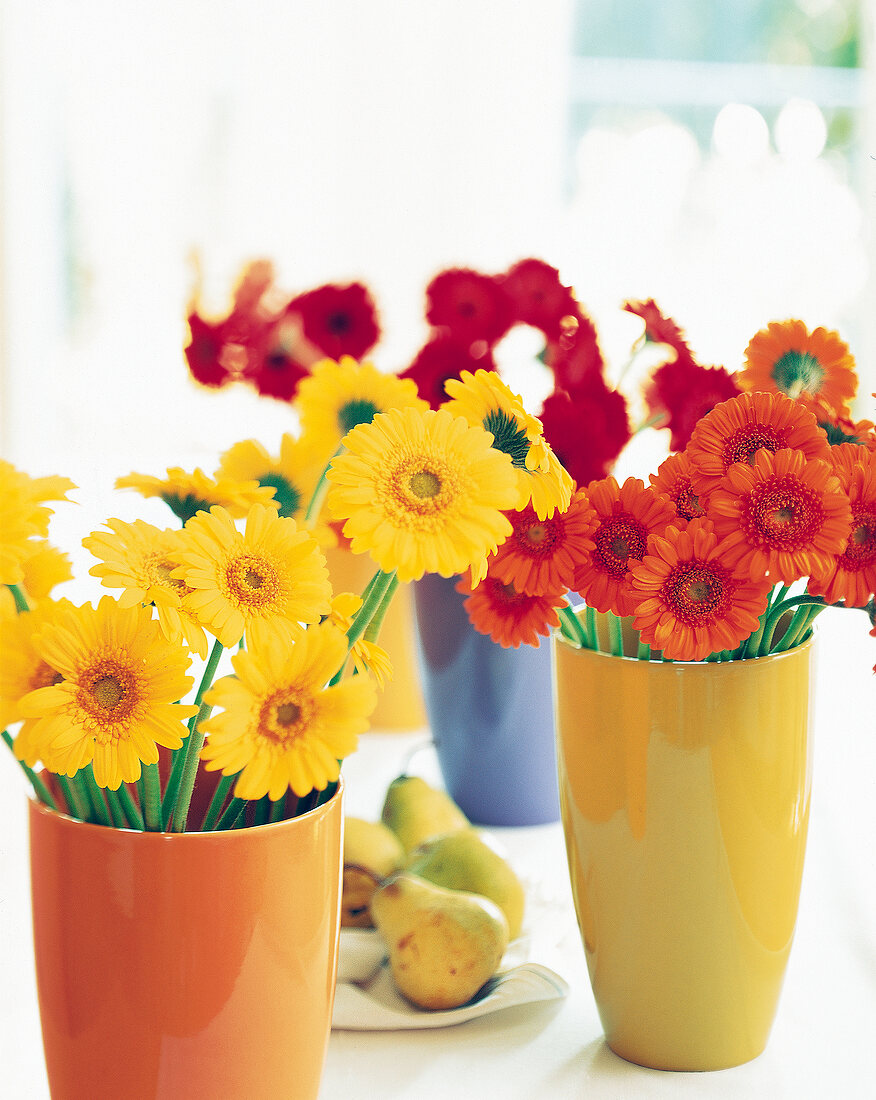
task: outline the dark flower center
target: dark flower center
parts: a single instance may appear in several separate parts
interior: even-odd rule
[[[482,422],[484,429],[490,432],[494,437],[493,447],[511,456],[513,466],[519,468],[525,468],[525,462],[530,446],[525,431],[520,428],[515,418],[501,410],[492,410]]]
[[[825,372],[816,358],[807,353],[792,350],[784,354],[773,366],[771,373],[777,387],[795,401],[803,391],[813,395],[819,391]]]
[[[374,403],[365,399],[354,399],[342,406],[338,411],[338,422],[344,435],[353,428],[362,424],[368,424],[380,410]]]
[[[295,515],[301,506],[301,493],[295,486],[279,473],[271,473],[259,478],[260,485],[273,487],[275,491],[274,498],[279,504],[278,514],[282,517],[291,517]]]

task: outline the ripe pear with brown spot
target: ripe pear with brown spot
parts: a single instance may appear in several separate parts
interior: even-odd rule
[[[441,835],[469,827],[470,823],[462,811],[445,791],[434,787],[418,776],[403,775],[394,779],[387,790],[382,811],[382,820],[398,837],[407,852],[411,852],[424,842]]]
[[[430,1010],[446,1010],[468,1003],[496,971],[509,942],[508,923],[500,908],[482,896],[444,889],[410,873],[401,872],[379,888],[371,899],[371,910],[375,924],[387,944],[392,975],[398,989],[413,1005]]]
[[[508,921],[511,940],[516,939],[521,930],[525,905],[525,892],[522,884],[495,841],[471,827],[436,838],[427,842],[414,852],[406,865],[407,870],[447,889],[459,890],[484,896],[496,903],[503,911]]]
[[[371,927],[373,923],[370,913],[370,901],[375,891],[384,879],[403,866],[406,854],[399,840],[389,828],[380,822],[374,822],[347,815],[344,828],[342,908],[341,923],[343,927]]]

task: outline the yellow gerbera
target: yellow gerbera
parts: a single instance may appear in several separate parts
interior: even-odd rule
[[[170,641],[184,641],[188,648],[205,659],[208,651],[206,632],[189,607],[188,601],[191,591],[182,580],[173,577],[172,573],[180,564],[178,553],[182,544],[182,534],[179,530],[159,529],[139,519],[130,524],[118,519],[110,519],[105,522],[112,533],[96,531],[82,540],[82,545],[102,562],[89,570],[90,575],[100,578],[104,587],[124,590],[118,600],[121,607],[154,604],[163,634]]]
[[[35,540],[28,555],[22,562],[23,577],[22,586],[28,596],[35,601],[45,599],[57,585],[72,579],[73,575],[71,563],[69,556],[45,540]]]
[[[194,681],[185,672],[192,658],[182,647],[166,641],[147,607],[122,608],[108,595],[95,608],[88,605],[68,612],[63,621],[45,627],[36,638],[36,648],[43,661],[64,678],[56,684],[35,689],[20,701],[21,714],[36,719],[32,732],[33,742],[49,771],[71,776],[91,761],[97,785],[116,790],[124,782],[133,782],[140,778],[142,764],[158,763],[158,745],[178,749],[187,733],[183,720],[195,714],[198,708],[173,702],[186,694]]]
[[[57,476],[38,478],[32,478],[4,460],[0,460],[0,514],[3,518],[0,534],[0,584],[20,584],[23,579],[22,563],[34,552],[34,540],[46,536],[50,517],[54,511],[43,502],[66,500],[66,492],[76,487],[69,479]]]
[[[425,409],[429,405],[417,395],[416,382],[380,372],[369,362],[360,363],[348,356],[342,356],[338,363],[328,358],[315,365],[310,375],[299,383],[297,402],[303,436],[315,450],[324,465],[335,452],[348,431],[359,425],[370,423],[376,414],[390,410],[406,408]]]
[[[531,503],[539,520],[549,518],[558,508],[563,511],[568,508],[574,486],[573,480],[556,457],[544,437],[541,421],[527,412],[519,396],[515,395],[494,371],[480,369],[474,373],[463,369],[458,379],[448,379],[444,387],[451,398],[441,406],[455,415],[464,417],[470,424],[482,426],[494,436],[494,447],[509,455],[517,472],[520,496],[514,508],[521,510]]]
[[[221,678],[205,695],[205,701],[224,710],[202,724],[208,736],[201,754],[207,770],[221,770],[225,776],[240,773],[234,788],[236,798],[257,799],[267,794],[273,801],[283,797],[289,787],[300,798],[338,779],[339,761],[356,749],[358,734],[368,729],[368,718],[376,704],[376,687],[371,677],[356,675],[330,687],[325,686],[343,664],[347,654],[346,635],[329,621],[300,632],[292,648],[275,644],[238,652],[232,659],[235,675]]]
[[[276,508],[273,486],[263,486],[254,480],[240,480],[224,477],[214,479],[209,477],[199,468],[189,473],[178,467],[167,468],[165,479],[134,473],[117,479],[114,486],[119,489],[132,488],[146,498],[160,497],[184,523],[200,511],[207,511],[212,505],[221,505],[235,518],[243,518],[254,503]]]
[[[356,670],[360,672],[371,672],[380,688],[393,679],[393,670],[390,658],[386,650],[375,642],[368,640],[363,636],[354,643],[351,653]],[[338,593],[332,600],[330,621],[345,633],[349,631],[356,613],[363,604],[362,598],[354,593]]]
[[[447,412],[426,409],[393,410],[376,416],[372,423],[354,428],[345,439],[345,452],[334,460],[327,476],[332,483],[327,505],[336,518],[346,520],[342,533],[350,539],[353,552],[368,552],[386,573],[396,570],[400,581],[418,580],[427,571],[452,577],[496,549],[512,530],[503,511],[514,507],[519,497],[516,473],[507,454],[494,449],[489,432]]]
[[[256,645],[266,640],[265,635],[278,631],[289,641],[293,640],[296,623],[315,623],[330,612],[331,589],[325,559],[312,535],[299,527],[293,519],[279,517],[275,511],[258,504],[249,509],[243,534],[236,528],[228,511],[218,505],[188,521],[183,530],[179,558],[181,565],[171,574],[193,590],[186,603],[206,628],[225,646],[233,646],[246,632],[248,644]]]

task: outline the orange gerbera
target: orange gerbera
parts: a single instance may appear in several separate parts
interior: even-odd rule
[[[765,577],[753,579],[732,570],[727,564],[720,544],[710,521],[697,517],[684,529],[668,527],[663,536],[652,536],[648,541],[648,551],[642,559],[631,563],[631,585],[634,595],[634,628],[640,631],[641,640],[662,651],[671,660],[700,661],[711,653],[735,648],[758,627],[758,619],[765,609],[771,584]]]
[[[786,449],[772,454],[764,449],[754,455],[754,465],[736,464],[729,469],[723,486],[713,491],[709,505],[716,532],[723,539],[722,550],[723,560],[730,566],[747,572],[752,578],[769,573],[772,579],[788,584],[815,571],[826,569],[835,554],[842,553],[848,537],[851,518],[849,501],[829,463],[814,459],[808,461],[801,451]]]
[[[691,463],[692,486],[697,494],[706,494],[721,482],[730,466],[736,463],[750,463],[758,449],[774,452],[787,448],[799,449],[809,458],[829,459],[829,446],[825,433],[819,428],[815,416],[784,394],[758,392],[742,394],[719,404],[696,425],[686,449]]]
[[[812,594],[821,595],[829,602],[843,601],[850,606],[864,607],[876,590],[876,453],[854,444],[844,444],[831,449],[831,456],[834,460],[834,470],[842,487],[848,495],[851,508],[851,520],[846,548],[842,553],[834,555],[827,567],[813,571],[808,589]]]
[[[685,520],[703,517],[706,513],[703,500],[694,491],[692,485],[690,460],[686,452],[679,452],[670,455],[658,468],[657,472],[649,475],[650,484],[656,491],[669,497],[675,506],[678,516]]]
[[[488,570],[486,577],[473,590],[469,573],[465,574],[456,585],[456,590],[468,596],[464,605],[471,623],[480,633],[489,635],[493,640],[505,648],[518,647],[522,644],[537,645],[539,636],[548,636],[551,629],[559,626],[560,620],[556,610],[567,602],[563,591],[536,595],[529,595],[519,592],[513,584],[503,582]]]
[[[577,568],[573,584],[574,590],[581,594],[589,605],[599,612],[611,611],[620,616],[631,615],[634,606],[629,587],[628,571],[631,560],[641,559],[645,552],[649,534],[663,534],[669,524],[678,524],[675,506],[669,498],[644,485],[640,479],[629,477],[620,488],[613,476],[589,484],[586,491],[597,520],[597,525],[592,536],[595,546],[588,559]]]
[[[857,389],[854,358],[836,332],[819,327],[810,332],[801,320],[789,320],[782,322],[773,322],[754,336],[746,349],[744,367],[737,379],[745,390],[780,392],[816,411],[825,408],[837,416],[849,416],[849,404]]]
[[[517,592],[532,595],[548,592],[560,592],[573,586],[576,569],[596,547],[591,537],[598,522],[584,490],[577,490],[565,512],[556,510],[550,518],[539,519],[531,503],[519,511],[505,513],[512,525],[512,533],[499,547],[494,558],[490,559],[490,571],[500,582],[513,585]]]

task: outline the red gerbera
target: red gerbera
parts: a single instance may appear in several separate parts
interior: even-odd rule
[[[530,504],[521,510],[505,513],[512,525],[512,533],[499,547],[490,564],[490,572],[498,581],[513,585],[517,592],[525,594],[540,594],[546,592],[561,592],[573,586],[576,570],[595,546],[591,537],[598,522],[585,493],[579,490],[573,496],[568,509],[564,512],[557,510],[548,518],[540,520]]]
[[[551,629],[558,627],[560,622],[557,609],[566,604],[564,591],[537,595],[528,595],[518,592],[513,584],[501,582],[488,568],[487,576],[472,590],[468,573],[456,584],[456,590],[468,596],[464,603],[469,618],[476,630],[491,637],[494,641],[506,648],[517,648],[522,644],[537,645],[539,636],[548,636]]]
[[[694,362],[693,357],[682,330],[673,319],[665,316],[657,306],[654,299],[640,300],[629,300],[624,303],[623,309],[641,318],[645,323],[644,338],[649,342],[669,345],[677,351],[677,361]]]
[[[380,336],[376,307],[366,287],[357,282],[344,286],[329,283],[295,297],[288,305],[286,313],[300,316],[304,336],[327,357],[336,360],[348,355],[359,361],[375,346]]]
[[[559,337],[548,343],[545,353],[545,361],[552,371],[556,388],[575,394],[579,388],[595,377],[603,378],[604,360],[599,346],[596,327],[579,306],[573,314],[566,316],[561,320]]]
[[[648,476],[653,488],[669,497],[674,502],[678,516],[685,520],[704,517],[706,513],[703,502],[692,488],[690,461],[685,451],[671,455],[661,463],[656,473]]]
[[[470,345],[483,340],[490,348],[501,339],[512,325],[514,316],[512,302],[499,279],[470,269],[459,268],[445,270],[435,276],[426,288],[426,318],[435,327],[447,329],[451,335],[463,343]]]
[[[541,330],[548,341],[558,341],[561,331],[561,321],[566,317],[577,313],[578,307],[571,288],[563,285],[557,269],[538,259],[530,258],[515,263],[500,280],[513,304],[514,320]]]
[[[421,348],[413,361],[398,377],[411,379],[416,383],[419,395],[429,402],[431,408],[437,409],[448,399],[444,386],[449,378],[459,378],[464,369],[474,374],[478,369],[495,370],[495,364],[491,352],[487,350],[479,357],[474,354],[469,345],[445,333],[438,333]]]
[[[731,567],[745,571],[753,578],[769,573],[772,579],[791,584],[798,579],[828,569],[835,554],[842,553],[850,530],[851,516],[849,500],[828,462],[807,458],[801,451],[785,448],[774,453],[761,449],[754,455],[753,464],[737,463],[731,466],[722,485],[714,489],[709,498],[709,513],[722,544],[722,559]]]
[[[253,341],[248,351],[245,376],[262,396],[266,396],[290,403],[295,398],[300,381],[309,374],[309,367],[298,358],[297,348],[300,343],[300,330],[297,319],[286,316],[276,323],[264,327],[257,340]]]
[[[864,607],[876,591],[876,453],[854,444],[844,444],[831,450],[834,469],[843,490],[848,494],[851,510],[851,517],[846,548],[841,554],[836,554],[825,568],[814,570],[807,589],[813,594],[822,596],[829,602],[844,601],[848,606]]]
[[[230,362],[227,350],[229,328],[227,319],[214,323],[207,321],[196,312],[191,312],[187,319],[190,340],[183,349],[192,377],[202,385],[219,389],[234,377],[233,358]]]
[[[586,493],[597,519],[597,526],[592,536],[596,547],[576,571],[573,587],[598,612],[611,611],[620,616],[631,615],[634,605],[629,585],[629,567],[631,560],[641,559],[645,552],[649,534],[663,534],[670,523],[676,527],[679,523],[673,502],[667,497],[644,485],[640,479],[629,477],[621,487],[613,476],[588,484]]]
[[[610,389],[598,373],[576,387],[573,395],[559,389],[546,398],[539,416],[546,438],[565,469],[580,486],[605,476],[631,436],[626,401],[621,392]]]
[[[760,448],[774,453],[787,448],[800,449],[808,458],[829,459],[829,447],[825,433],[820,430],[813,414],[791,399],[780,393],[747,392],[720,403],[695,426],[687,451],[690,459],[693,485],[698,494],[706,494],[722,481],[729,467],[735,463],[749,463]]]
[[[652,417],[660,416],[659,427],[667,427],[671,433],[670,447],[674,451],[684,450],[698,422],[718,404],[738,394],[739,388],[730,373],[724,367],[704,367],[687,358],[680,358],[673,362],[665,363],[656,369],[645,391],[646,400]]]
[[[685,529],[668,527],[663,536],[649,537],[647,552],[642,559],[631,563],[631,587],[634,594],[634,628],[640,631],[641,641],[663,651],[663,656],[671,660],[701,661],[711,653],[735,648],[757,628],[759,617],[765,609],[771,582],[763,577],[753,579],[733,571],[724,560],[722,548],[710,522],[700,518],[692,520]]]

